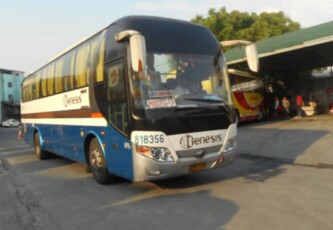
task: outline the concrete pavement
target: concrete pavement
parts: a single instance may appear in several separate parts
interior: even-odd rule
[[[275,161],[280,161],[283,163],[305,165],[312,167],[329,168],[333,168],[333,116],[323,115],[314,120],[311,118],[293,118],[288,120],[270,121],[241,125],[238,130],[238,149],[239,157],[247,158],[246,157],[252,158],[260,157]],[[33,194],[26,188],[15,173],[15,169],[10,166],[6,159],[8,152],[13,147],[7,147],[9,141],[17,143],[17,129],[6,129],[0,128],[0,223],[0,230],[41,229],[56,229],[56,227],[51,227],[43,228],[49,220],[43,214],[42,210]]]
[[[1,154],[0,155],[0,211],[0,230],[16,230],[25,229],[22,223],[20,211],[21,210],[20,205],[20,199],[17,198],[17,191],[13,183],[12,178],[3,158]]]
[[[324,167],[333,168],[333,116],[329,115],[320,115],[314,119],[311,117],[293,118],[286,120],[281,120],[260,122],[251,124],[241,125],[238,130],[238,153],[242,156],[263,157],[272,158],[289,163],[319,167]]]

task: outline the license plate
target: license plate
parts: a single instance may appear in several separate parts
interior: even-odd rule
[[[190,165],[190,172],[195,172],[200,171],[206,169],[207,163],[203,162],[205,163],[201,163]]]

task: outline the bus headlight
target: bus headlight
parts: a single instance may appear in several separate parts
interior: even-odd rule
[[[234,150],[237,144],[236,137],[233,137],[228,140],[224,149],[223,152],[228,152],[233,150],[233,148]]]
[[[168,148],[158,147],[137,146],[136,146],[136,152],[139,154],[157,161],[160,162],[174,162],[174,159],[170,152]]]

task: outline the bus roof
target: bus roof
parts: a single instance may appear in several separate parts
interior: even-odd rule
[[[161,21],[168,22],[166,21],[181,23],[195,26],[204,28],[208,29],[207,28],[199,24],[187,21],[176,19],[161,17],[155,16],[133,15],[129,15],[131,16],[126,16],[118,19],[102,29],[95,33],[91,35],[86,36],[71,45],[56,55],[52,58],[44,65],[32,72],[27,75],[28,76],[34,73],[43,68],[60,57],[77,47],[88,40],[101,33],[113,25],[119,25],[122,27],[126,28],[131,27],[132,23],[136,21],[157,21],[155,22]]]

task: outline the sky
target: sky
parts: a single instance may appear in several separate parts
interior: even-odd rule
[[[208,11],[211,7],[217,10],[225,6],[228,12],[235,10],[242,12],[254,13],[283,11],[290,19],[301,24],[302,28],[313,26],[333,20],[333,0],[227,0],[122,0],[118,1],[110,0],[0,0],[0,69],[23,71],[27,74],[34,71],[44,65],[51,59],[79,40],[95,33],[122,17],[129,15],[149,15],[175,18],[189,21],[197,15],[207,16]]]

